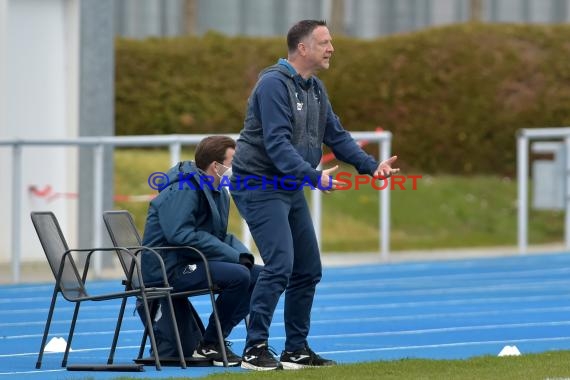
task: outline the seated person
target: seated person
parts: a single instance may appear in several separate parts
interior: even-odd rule
[[[228,191],[219,185],[222,178],[231,175],[231,168],[235,147],[235,140],[224,136],[211,136],[202,140],[196,148],[195,162],[184,161],[171,168],[168,173],[169,180],[160,191],[157,197],[150,202],[143,239],[143,245],[151,247],[166,246],[191,246],[201,251],[207,258],[213,283],[222,291],[215,300],[223,334],[226,339],[234,327],[249,313],[250,297],[261,269],[261,265],[254,265],[254,257],[238,239],[227,231],[230,201]],[[170,284],[176,292],[208,287],[203,262],[196,259],[196,254],[189,250],[166,250],[160,253],[163,259]],[[212,359],[214,365],[221,366],[223,362],[213,313],[199,344],[192,357]],[[160,272],[156,259],[150,254],[143,254],[143,276],[146,283],[152,283],[158,280],[157,276]],[[240,365],[241,358],[229,349],[231,342],[225,341],[229,366]]]

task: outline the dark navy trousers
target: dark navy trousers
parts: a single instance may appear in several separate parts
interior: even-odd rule
[[[224,338],[227,338],[232,330],[249,312],[251,294],[262,267],[255,264],[251,270],[241,264],[213,261],[209,261],[209,268],[213,283],[221,289],[221,293],[217,296],[216,305]],[[208,287],[206,275],[203,264],[197,263],[178,268],[170,280],[170,284],[175,292],[204,288]],[[214,317],[212,312],[203,337],[205,342],[213,343],[218,342]]]
[[[310,317],[316,286],[322,275],[322,270],[319,250],[309,209],[302,190],[290,191],[274,189],[239,189],[232,192],[233,199],[241,215],[246,221],[265,265],[261,272],[251,297],[250,317],[247,336],[246,347],[268,340],[271,321],[280,296],[285,292],[284,316],[286,340],[284,350],[295,351],[305,346],[310,327]]]

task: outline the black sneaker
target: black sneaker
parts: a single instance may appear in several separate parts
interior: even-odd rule
[[[335,361],[323,358],[314,352],[306,345],[304,349],[299,350],[292,352],[283,351],[280,358],[280,361],[284,369],[298,369],[312,367],[320,367],[337,365]]]
[[[219,347],[218,343],[213,343],[201,342],[193,353],[192,357],[199,359],[207,359],[212,360],[213,366],[224,366],[222,353]],[[232,342],[225,341],[225,347],[228,364],[228,366],[238,366],[241,362],[242,358],[234,353],[230,348]]]
[[[283,367],[275,357],[276,353],[268,347],[267,342],[261,342],[262,343],[249,347],[244,350],[243,356],[241,364],[241,368],[260,371],[283,369]]]

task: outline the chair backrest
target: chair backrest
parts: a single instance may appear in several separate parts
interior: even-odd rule
[[[53,212],[31,212],[31,219],[53,274],[57,282],[58,278],[58,274],[64,253],[69,249],[57,219]],[[68,254],[59,283],[60,289],[65,298],[71,300],[87,295],[80,275],[72,256]]]
[[[142,242],[131,215],[128,211],[122,210],[116,211],[107,211],[103,213],[104,222],[110,236],[112,242],[115,247],[122,247],[129,248],[141,246]],[[126,276],[132,283],[133,288],[140,288],[139,277],[134,273],[135,265],[131,256],[122,251],[117,251],[122,266]],[[131,253],[136,253],[137,249],[130,249]]]

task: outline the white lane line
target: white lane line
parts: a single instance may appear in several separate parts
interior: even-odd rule
[[[570,321],[552,321],[548,322],[537,322],[513,323],[482,325],[478,325],[446,327],[430,328],[415,330],[401,330],[361,333],[339,334],[316,335],[310,337],[319,339],[340,338],[349,338],[367,336],[415,335],[452,332],[461,331],[486,330],[507,329],[514,329],[530,327],[542,327],[565,326],[570,325]],[[83,336],[104,335],[111,335],[115,333],[115,330],[76,332],[73,337]],[[28,334],[26,335],[14,335],[5,337],[6,340],[17,339],[41,338],[44,334]],[[122,330],[120,334],[140,334],[142,329],[134,330]],[[66,336],[68,333],[52,333],[51,336]]]
[[[17,285],[13,286],[7,285],[0,287],[0,294],[8,294],[13,293],[17,294],[30,293],[37,293],[44,292],[50,294],[53,292],[55,281],[50,284],[36,284],[28,286],[21,286]],[[125,288],[120,286],[120,278],[112,281],[102,281],[94,280],[88,281],[88,285],[90,289],[115,288],[120,290]]]
[[[396,351],[418,349],[435,348],[458,347],[484,345],[494,345],[498,344],[502,345],[506,343],[512,344],[516,343],[545,342],[551,342],[570,341],[570,336],[564,336],[562,337],[540,338],[518,339],[483,341],[460,342],[454,343],[433,344],[425,345],[398,346],[392,347],[384,347],[348,350],[330,351],[325,351],[319,352],[319,354],[326,355],[353,353],[381,352],[382,351]]]
[[[404,330],[380,332],[364,333],[322,335],[322,338],[336,338],[347,337],[370,336],[399,335],[421,334],[439,332],[463,331],[480,330],[516,328],[531,327],[545,327],[570,325],[570,321],[550,321],[548,322],[534,322],[518,323],[500,324],[478,325],[458,326],[454,327],[436,328],[413,330]],[[104,335],[110,335],[114,334],[114,330],[79,332],[74,333],[74,337],[81,336]],[[26,334],[22,335],[5,336],[3,340],[23,339],[36,338],[41,338],[44,334]],[[141,329],[121,330],[121,334],[140,334],[142,331],[142,326]],[[66,331],[61,333],[50,333],[49,336],[68,336]],[[339,324],[340,320],[330,320],[325,324]],[[357,323],[358,319],[353,321]],[[271,326],[277,326],[280,324],[274,325]]]
[[[570,288],[570,280],[558,280],[556,281],[543,281],[538,283],[534,281],[526,283],[513,283],[467,286],[443,287],[439,283],[437,287],[432,288],[393,290],[389,289],[371,292],[328,293],[330,292],[321,291],[319,286],[317,292],[317,299],[335,299],[358,298],[382,296],[402,296],[425,295],[464,294],[470,294],[480,292],[486,292],[514,290],[520,291],[539,290],[549,291],[553,288],[566,289]],[[26,298],[0,298],[0,304],[12,305],[16,304],[33,303],[42,303],[49,304],[51,297],[28,297]],[[376,287],[374,280],[366,283],[365,287]],[[358,285],[349,285],[344,288],[357,287],[363,287],[360,280]]]
[[[27,326],[45,326],[45,316],[37,321],[15,322],[0,323],[0,328],[16,327]],[[84,324],[87,323],[114,322],[116,323],[118,317],[114,317],[96,318],[78,318],[78,323]],[[51,321],[51,325],[68,325],[71,323],[71,319],[55,319]],[[127,323],[135,321],[140,321],[140,318],[137,316],[125,316],[123,319],[123,323]]]
[[[59,372],[68,371],[64,368],[61,369],[47,370],[23,371],[7,372],[0,372],[0,375],[11,375],[30,374],[49,373],[55,372]]]
[[[479,282],[488,281],[514,281],[522,279],[530,281],[536,277],[549,278],[555,277],[556,274],[565,275],[570,273],[570,267],[566,268],[556,268],[541,270],[528,270],[509,272],[495,272],[487,273],[475,272],[467,274],[444,273],[436,274],[428,274],[420,276],[405,276],[384,278],[362,279],[362,274],[356,279],[325,281],[317,286],[324,289],[341,288],[369,285],[382,286],[400,284],[419,284],[430,283],[440,285],[448,282],[463,281],[475,281]],[[527,278],[531,274],[533,278]]]
[[[435,344],[401,346],[383,347],[345,350],[325,351],[320,351],[319,354],[327,355],[353,353],[364,353],[386,351],[396,351],[418,349],[456,347],[487,345],[525,343],[536,342],[553,342],[570,341],[570,336],[562,336],[558,337],[538,338],[511,339],[501,340],[479,341],[460,342]],[[101,348],[79,349],[74,349],[74,352],[85,352],[108,351],[108,347],[99,347]],[[38,352],[26,353],[4,355],[0,355],[0,358],[14,356],[36,356]],[[131,349],[138,349],[140,346],[118,346],[116,350]],[[285,337],[277,337],[270,340],[285,340]],[[246,339],[235,339],[234,342],[244,342]],[[14,372],[0,372],[0,375],[11,374]],[[46,355],[57,354],[62,353],[46,353]]]
[[[370,317],[339,318],[331,319],[311,319],[311,325],[349,323],[378,322],[408,320],[447,319],[452,319],[464,317],[477,317],[499,315],[538,314],[570,312],[570,305],[563,307],[531,308],[513,308],[506,310],[474,311],[466,312],[432,313],[416,314],[412,315],[408,314],[401,315]],[[0,323],[0,328],[9,328],[25,326],[45,326],[45,319],[40,321],[22,322]],[[116,316],[109,318],[88,318],[81,319],[81,324],[87,323],[116,322]],[[123,324],[138,323],[140,320],[138,316],[130,317],[123,318]],[[71,319],[60,320],[52,320],[52,326],[57,325],[69,326]],[[275,319],[271,326],[284,326],[284,323]],[[200,313],[200,317],[203,319],[209,318],[210,312]],[[242,327],[241,323],[236,328]]]
[[[567,254],[552,257],[544,256],[531,258],[531,257],[514,256],[507,261],[493,259],[487,260],[483,259],[463,260],[453,260],[424,262],[420,263],[416,262],[388,263],[375,263],[364,265],[359,265],[340,267],[328,267],[324,269],[331,274],[346,276],[349,275],[378,274],[413,273],[430,271],[447,272],[471,270],[475,269],[478,271],[492,269],[496,270],[501,269],[506,272],[510,272],[528,268],[539,268],[543,269],[567,267],[570,266],[570,259]]]
[[[411,302],[389,303],[367,305],[345,306],[329,306],[319,304],[319,295],[316,296],[316,302],[312,310],[318,309],[322,311],[355,310],[385,308],[414,307],[440,306],[449,305],[467,305],[507,303],[510,304],[521,302],[533,302],[561,300],[567,301],[570,295],[570,291],[565,290],[564,294],[550,295],[527,296],[509,297],[499,297],[471,298],[467,299],[463,298],[448,300],[422,301]],[[6,310],[2,311],[3,317],[7,315],[24,314],[30,314],[47,313],[50,308],[38,308],[34,309],[28,309]],[[96,306],[82,306],[80,311],[85,312],[107,310],[117,311],[117,305],[98,305]],[[73,312],[73,306],[68,306],[64,307],[56,307],[56,312],[61,312],[65,311],[69,312]],[[208,300],[201,303],[193,303],[195,306],[201,304],[209,304]],[[275,312],[282,311],[282,309],[277,309]]]
[[[525,284],[515,284],[463,287],[444,288],[440,287],[429,289],[393,290],[395,291],[385,290],[366,292],[328,293],[317,291],[316,300],[343,299],[365,298],[386,297],[392,297],[399,296],[403,297],[416,296],[445,295],[461,295],[468,296],[479,293],[484,293],[489,296],[494,292],[514,291],[523,292],[535,291],[546,292],[555,290],[566,291],[570,286],[570,281],[562,281],[557,283]]]
[[[467,331],[473,331],[517,329],[536,327],[553,327],[566,326],[570,325],[570,321],[552,321],[548,322],[536,322],[522,323],[500,324],[477,325],[419,329],[415,330],[402,330],[371,332],[335,334],[312,335],[310,339],[341,339],[363,337],[398,336],[403,335],[411,335],[434,334]],[[98,332],[87,332],[74,334],[74,337],[81,336],[106,335],[112,335],[115,331],[102,331]],[[35,334],[33,335],[22,335],[9,337],[8,339],[40,338],[42,334]],[[121,333],[128,334],[140,334],[142,330],[126,330]],[[271,338],[274,339],[283,340],[284,337]],[[4,357],[10,354],[2,354],[0,357]],[[58,334],[53,335],[58,337]],[[73,351],[80,351],[75,349]]]
[[[106,347],[90,348],[79,349],[73,348],[72,353],[83,352],[109,351],[109,347],[107,345]],[[26,356],[37,356],[39,352],[33,352],[29,353],[23,353],[5,354],[1,354],[0,357],[1,358],[19,356],[21,357]],[[117,350],[132,349],[138,349],[141,347],[138,345],[134,346],[117,346],[116,348]],[[61,355],[63,353],[57,352],[45,352],[44,355],[53,355],[57,354]]]
[[[406,284],[425,281],[440,284],[444,281],[453,280],[474,280],[479,281],[500,279],[510,281],[522,278],[531,275],[533,276],[552,277],[556,274],[566,274],[570,273],[570,266],[563,267],[557,266],[552,268],[536,269],[521,269],[521,270],[482,272],[480,270],[469,273],[453,273],[453,270],[446,268],[446,270],[436,276],[432,274],[426,274],[396,277],[367,279],[362,280],[362,276],[367,273],[372,274],[378,273],[378,268],[386,273],[393,274],[394,270],[385,266],[377,265],[379,266],[365,267],[343,271],[334,275],[334,277],[346,278],[347,274],[352,273],[359,276],[356,279],[325,281],[319,285],[319,288],[345,288],[348,286],[360,286],[368,284],[377,284],[377,285],[405,283]],[[0,288],[0,294],[4,295],[15,294],[20,295],[24,293],[39,293],[44,292],[48,294],[54,289],[52,284],[37,286],[37,285],[26,287],[24,286]],[[120,290],[116,283],[111,281],[101,282],[94,281],[88,285],[93,289],[103,289],[110,288]],[[410,273],[409,267],[405,267],[403,273]],[[429,265],[428,270],[433,271],[433,265]],[[49,301],[50,297],[44,297]]]

